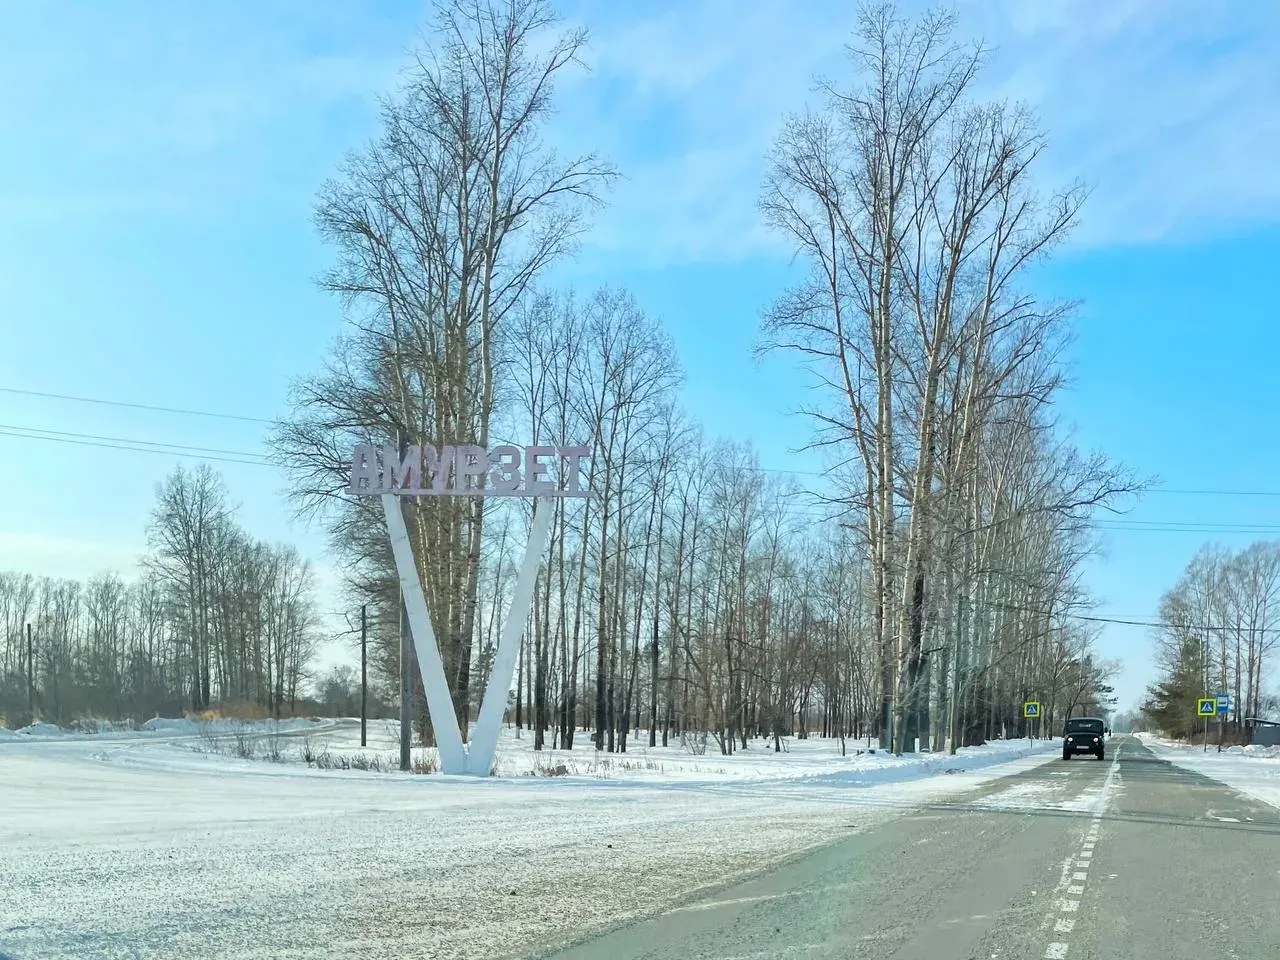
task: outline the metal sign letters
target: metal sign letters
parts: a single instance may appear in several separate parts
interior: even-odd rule
[[[348,493],[358,495],[390,493],[417,496],[451,495],[520,497],[590,497],[590,492],[581,487],[581,461],[590,455],[589,448],[581,446],[560,447],[499,445],[487,451],[480,446],[448,446],[410,445],[402,457],[393,444],[380,448],[362,443],[356,446],[352,459]],[[564,483],[559,485],[551,473],[558,459]]]

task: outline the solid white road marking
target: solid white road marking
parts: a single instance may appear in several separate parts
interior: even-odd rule
[[[1058,933],[1071,933],[1074,927],[1075,920],[1068,918],[1060,918],[1055,921],[1054,927],[1054,931]]]
[[[1047,960],[1064,960],[1068,954],[1069,945],[1064,942],[1055,942],[1049,944],[1044,955]]]
[[[1078,881],[1082,881],[1087,880],[1087,872],[1074,872],[1072,879]]]
[[[1081,884],[1075,884],[1073,885],[1069,885],[1067,889],[1068,894],[1079,896],[1082,896],[1084,892],[1084,886]]]

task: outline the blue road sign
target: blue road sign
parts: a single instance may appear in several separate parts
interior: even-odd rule
[[[1024,718],[1038,718],[1040,715],[1040,710],[1041,704],[1038,702],[1024,702]]]
[[[1216,712],[1220,715],[1224,715],[1230,713],[1230,698],[1228,694],[1222,693],[1216,697]]]
[[[1216,715],[1217,711],[1217,702],[1215,698],[1198,698],[1198,716],[1203,717],[1210,717]]]

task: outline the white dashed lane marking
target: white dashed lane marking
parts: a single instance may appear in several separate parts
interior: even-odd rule
[[[1064,864],[1061,878],[1056,889],[1055,910],[1060,914],[1073,914],[1079,912],[1081,900],[1075,899],[1083,896],[1095,847],[1099,839],[1101,818],[1110,798],[1118,772],[1119,751],[1117,750],[1095,801],[1090,826],[1082,841],[1080,852]],[[1044,960],[1066,960],[1070,945],[1068,940],[1060,939],[1049,943],[1043,955]],[[1058,935],[1073,933],[1076,921],[1070,916],[1059,916],[1054,919],[1053,932]]]

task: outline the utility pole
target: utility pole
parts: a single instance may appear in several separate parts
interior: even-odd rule
[[[367,746],[367,604],[363,604],[361,608],[361,742],[362,748]]]
[[[399,593],[400,679],[400,771],[408,771],[411,766],[412,699],[411,667],[412,663],[411,651],[412,643],[406,605],[404,601],[403,588]],[[402,462],[406,454],[407,444],[407,432],[402,428],[398,428],[398,454]],[[397,500],[398,509],[403,510],[402,502]]]
[[[27,677],[29,708],[30,722],[34,722],[35,718],[34,703],[34,666],[32,632],[31,624],[26,622],[27,648]]]

